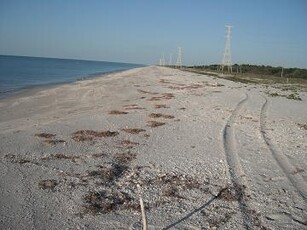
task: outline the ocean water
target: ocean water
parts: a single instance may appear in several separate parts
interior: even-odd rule
[[[73,82],[79,80],[92,77],[106,73],[130,69],[142,66],[143,65],[110,62],[77,60],[66,59],[46,58],[35,57],[13,56],[0,55],[0,97],[2,98],[10,95],[23,89],[38,86]]]

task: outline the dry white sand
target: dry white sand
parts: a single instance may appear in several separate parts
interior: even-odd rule
[[[302,125],[307,123],[307,92],[298,92],[303,101],[290,100],[284,97],[270,97],[266,92],[282,92],[276,88],[258,85],[248,85],[177,70],[159,67],[145,67],[34,92],[0,101],[0,176],[0,223],[1,229],[141,229],[141,220],[137,184],[141,185],[141,194],[145,203],[149,229],[265,229],[307,229],[307,211],[306,207],[307,193],[307,131]]]

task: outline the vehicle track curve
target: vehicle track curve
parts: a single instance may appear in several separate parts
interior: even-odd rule
[[[270,151],[273,157],[276,161],[279,166],[292,184],[297,190],[306,202],[307,202],[307,184],[306,182],[300,174],[295,173],[296,169],[291,163],[287,157],[276,147],[272,140],[268,135],[266,131],[269,102],[267,98],[263,97],[265,101],[261,109],[260,118],[260,131],[263,139],[266,145]]]

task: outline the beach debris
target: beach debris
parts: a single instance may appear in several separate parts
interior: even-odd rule
[[[101,158],[106,156],[108,154],[104,153],[95,153],[91,155],[92,157],[97,158]]]
[[[198,181],[199,180],[184,174],[180,174],[172,172],[170,173],[159,174],[156,179],[155,183],[162,185],[169,185],[174,186],[183,190],[189,189],[187,190],[196,189],[200,189],[201,187],[201,183]]]
[[[138,89],[137,91],[144,94],[148,94],[155,95],[159,93],[146,91],[144,90]]]
[[[54,189],[58,184],[58,182],[56,180],[52,179],[46,179],[48,180],[43,180],[39,182],[38,187],[39,185],[39,188],[46,190],[46,189],[53,190],[54,190]]]
[[[134,134],[139,134],[141,132],[145,132],[146,130],[145,129],[135,128],[125,128],[121,130],[127,133]]]
[[[113,189],[109,189],[111,190],[105,190],[90,192],[89,194],[85,195],[83,199],[84,199],[85,203],[86,203],[84,213],[87,214],[105,214],[111,212],[115,212],[115,211],[127,209],[130,210],[132,209],[137,210],[139,209],[139,204],[126,192]]]
[[[227,187],[223,189],[219,192],[218,198],[226,201],[237,201],[238,197],[237,198],[236,190],[232,187]]]
[[[57,154],[52,154],[46,157],[43,157],[42,160],[62,160],[62,159],[66,160],[70,160],[74,162],[75,162],[75,160],[80,158],[80,156],[69,155],[61,154],[63,153],[59,153]]]
[[[297,93],[292,93],[288,95],[284,94],[281,94],[276,92],[270,93],[272,92],[266,92],[266,94],[272,97],[284,97],[288,99],[302,101],[302,100],[298,93],[296,92]]]
[[[220,199],[227,201],[235,201],[240,200],[244,197],[249,198],[245,193],[246,186],[244,185],[242,185],[236,184],[235,187],[229,187],[229,186],[222,189],[217,196]]]
[[[179,90],[190,89],[196,89],[205,87],[205,86],[204,84],[194,83],[194,84],[179,86],[168,86],[168,88],[173,89]]]
[[[116,110],[112,110],[108,113],[111,115],[117,115],[128,114],[128,112]]]
[[[121,143],[121,145],[131,146],[135,146],[140,144],[138,142],[134,142],[129,140],[123,140],[119,143]]]
[[[102,131],[84,130],[78,130],[72,134],[72,139],[78,142],[89,141],[91,141],[95,139],[96,138],[109,137],[113,137],[118,135],[120,133],[116,131]]]
[[[298,125],[300,129],[302,129],[307,130],[307,123],[305,124],[298,123],[297,125]]]
[[[166,93],[162,94],[162,96],[159,96],[153,97],[147,100],[152,101],[167,100],[171,99],[175,97],[173,93]]]
[[[66,143],[66,141],[61,139],[47,139],[43,141],[43,143],[48,144],[55,145],[61,143]]]
[[[86,181],[95,179],[100,181],[101,182],[106,183],[110,183],[122,176],[125,171],[127,170],[127,166],[122,162],[110,162],[112,163],[107,163],[100,165],[98,165],[96,170],[89,171],[84,175],[80,175],[80,177],[81,181],[85,182]],[[125,160],[126,163],[126,159],[122,159]]]
[[[57,135],[56,134],[46,133],[38,133],[34,134],[34,136],[42,138],[53,138]]]
[[[155,104],[154,107],[157,108],[168,108],[170,107],[165,104]]]
[[[6,159],[8,160],[12,163],[18,163],[22,165],[22,164],[29,163],[33,163],[30,160],[19,157],[21,156],[16,157],[18,156],[11,154],[6,154],[5,156],[4,154],[4,159]]]
[[[179,195],[178,189],[176,187],[172,186],[165,186],[167,187],[163,188],[162,193],[163,196],[171,197],[175,197],[178,198],[183,199],[183,197]]]
[[[153,128],[161,126],[167,124],[163,122],[153,121],[148,121],[147,124],[148,122],[148,126]]]
[[[165,79],[160,79],[159,82],[162,83],[171,83],[169,80]]]
[[[150,116],[148,117],[153,118],[163,118],[168,119],[172,119],[175,117],[173,115],[169,115],[160,113],[152,113],[148,115]]]
[[[208,218],[207,217],[209,230],[210,229],[218,229],[222,227],[228,222],[231,220],[232,216],[236,214],[236,212],[232,211],[227,211],[225,214],[223,211],[223,215],[219,214],[218,214],[214,216],[213,215]]]
[[[83,198],[85,204],[83,214],[93,214],[93,215],[119,211],[120,210],[133,210],[138,211],[140,210],[140,206],[134,198],[133,194],[126,192],[124,187],[117,184],[119,179],[125,176],[129,170],[128,164],[135,159],[136,155],[135,153],[127,152],[122,153],[114,155],[114,162],[100,165],[97,170],[88,171],[86,176],[81,176],[81,180],[85,182],[90,179],[96,179],[101,182],[101,185],[105,188],[99,191],[91,191],[86,194]]]
[[[55,145],[59,143],[66,143],[66,141],[61,139],[54,139],[56,136],[56,134],[46,133],[38,133],[34,134],[34,136],[42,138],[44,138],[43,142],[44,144]]]
[[[123,164],[126,164],[130,162],[136,158],[136,154],[135,153],[131,153],[129,150],[128,152],[120,153],[121,154],[116,154],[114,158],[119,162]]]

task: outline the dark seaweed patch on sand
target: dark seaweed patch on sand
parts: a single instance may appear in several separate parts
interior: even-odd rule
[[[175,117],[173,115],[169,115],[160,113],[152,113],[148,115],[150,116],[148,117],[153,118],[163,118],[168,119],[172,119]]]
[[[34,134],[34,136],[42,138],[53,138],[57,135],[49,133],[48,133],[38,133]]]
[[[58,182],[56,180],[52,179],[47,179],[49,180],[44,180],[40,181],[38,185],[39,187],[40,188],[46,190],[46,189],[53,190],[54,190],[54,189],[58,184]]]
[[[123,140],[119,143],[121,143],[121,145],[128,146],[132,146],[130,145],[135,146],[140,144],[138,142],[134,142],[129,140]]]
[[[165,93],[160,96],[153,97],[147,100],[152,101],[166,100],[173,99],[175,97],[173,93]]]
[[[138,201],[134,199],[133,198],[132,196],[125,192],[121,191],[115,191],[102,190],[95,192],[91,192],[84,196],[84,201],[86,202],[86,206],[85,213],[94,214],[103,214],[111,212],[113,212],[121,210],[129,210],[133,209],[136,210],[140,210]]]
[[[128,112],[116,110],[113,110],[108,113],[111,115],[119,115],[128,114]]]
[[[65,140],[57,139],[45,139],[47,140],[43,140],[43,143],[51,145],[55,145],[61,143],[66,143],[66,141]]]
[[[206,85],[196,83],[194,84],[187,85],[181,86],[170,86],[167,88],[178,90],[191,89],[195,89],[202,88]]]
[[[52,154],[46,157],[42,158],[42,160],[70,160],[74,162],[75,162],[75,160],[80,158],[80,156],[69,155],[61,154],[63,153],[60,153],[56,154]]]
[[[84,130],[80,130],[75,132],[72,134],[72,139],[78,142],[89,141],[91,141],[95,139],[96,138],[109,137],[113,137],[118,135],[119,133],[115,131],[102,131]]]
[[[153,128],[165,125],[167,123],[155,121],[148,121],[148,126]]]
[[[135,128],[126,128],[121,130],[127,133],[134,134],[139,134],[141,132],[145,132],[146,130],[145,129]]]
[[[170,107],[165,104],[155,104],[154,107],[157,108],[168,108]]]

